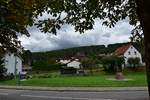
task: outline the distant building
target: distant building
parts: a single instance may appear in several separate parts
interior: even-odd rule
[[[70,60],[60,60],[59,63],[64,64],[66,64],[70,62]]]
[[[78,59],[74,59],[76,60],[71,60],[71,61],[67,63],[67,67],[72,67],[78,69],[80,69],[80,66],[81,64]]]
[[[130,44],[125,44],[127,45],[124,45],[120,47],[115,50],[115,54],[119,56],[123,56],[125,60],[125,64],[128,64],[128,59],[131,58],[136,58],[136,57],[140,59],[140,63],[142,64],[142,58],[141,54],[134,46]]]
[[[69,60],[60,60],[59,63],[67,65],[65,66],[67,67],[74,67],[72,68],[80,69],[81,62],[77,59],[71,59]]]

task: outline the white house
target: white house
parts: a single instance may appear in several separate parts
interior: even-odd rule
[[[18,55],[14,55],[14,53],[6,52],[8,53],[5,53],[3,60],[4,58],[4,66],[7,70],[7,74],[12,74],[10,73],[15,74],[16,73],[17,75],[20,71],[21,74],[22,70],[22,58]]]
[[[77,69],[81,69],[80,68],[81,63],[76,59],[77,60],[73,60],[68,63],[67,62],[67,67],[72,67]]]
[[[66,67],[71,67],[79,69],[81,64],[81,61],[80,63],[78,59],[72,59],[70,60],[60,60],[60,63],[65,64],[68,66]]]
[[[115,54],[120,55],[118,56],[123,56],[125,60],[125,64],[128,64],[128,59],[131,58],[136,58],[136,57],[140,59],[140,63],[142,64],[142,58],[141,54],[133,45],[129,44],[125,45],[124,45],[116,49]]]

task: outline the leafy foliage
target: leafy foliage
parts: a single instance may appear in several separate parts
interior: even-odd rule
[[[0,57],[0,80],[4,80],[5,78],[7,69],[4,67],[4,61],[2,57]]]
[[[24,65],[25,64],[26,64],[30,65],[32,61],[32,54],[30,50],[25,50],[27,51],[24,51],[22,55]]]
[[[7,49],[11,51],[16,52],[16,49],[20,47],[21,47],[20,41],[18,39],[19,34],[24,34],[28,36],[29,36],[29,34],[26,28],[27,28],[27,25],[32,25],[33,21],[33,3],[29,0],[11,0],[1,0],[0,3],[0,34],[1,40],[0,38],[0,43],[3,48],[4,49],[6,50]]]
[[[135,68],[139,66],[140,62],[140,58],[136,57],[137,58],[128,58],[128,62],[127,60],[128,64],[131,64],[129,65],[133,66],[133,68]]]
[[[91,69],[91,67],[94,67],[95,63],[95,61],[91,58],[85,58],[84,60],[83,58],[81,62],[84,69]]]
[[[62,66],[61,70],[61,74],[77,74],[77,69],[72,67],[65,67],[63,68]]]
[[[33,66],[32,69],[33,67],[33,71],[46,71],[57,70],[61,70],[59,69],[63,66],[60,64],[49,64],[48,62],[44,61],[36,61],[38,62],[34,62],[32,66]]]
[[[126,18],[128,16],[131,25],[136,25],[138,21],[137,15],[136,12],[136,5],[134,0],[92,0],[83,0],[79,1],[75,0],[67,1],[69,0],[60,0],[59,2],[56,0],[52,0],[54,1],[45,1],[46,6],[42,9],[45,10],[49,15],[50,13],[53,17],[51,19],[39,20],[39,23],[37,23],[38,28],[39,27],[43,27],[40,29],[44,32],[49,32],[49,30],[56,34],[56,29],[60,29],[60,27],[64,24],[70,24],[74,26],[76,31],[83,32],[86,30],[91,29],[93,29],[94,21],[97,18],[104,20],[103,23],[103,24],[107,26],[112,27],[120,20],[122,20]],[[65,16],[61,16],[64,12]]]
[[[105,71],[107,72],[111,72],[122,71],[122,65],[124,62],[124,58],[123,57],[119,57],[114,55],[109,55],[111,56],[106,56],[101,59],[101,63],[102,63]]]
[[[108,27],[113,27],[117,22],[124,19],[129,18],[130,24],[136,26],[138,22],[138,18],[136,12],[136,5],[135,0],[79,0],[81,1],[75,0],[44,0],[13,0],[1,0],[0,3],[0,11],[1,9],[0,16],[0,38],[1,36],[0,44],[1,44],[3,48],[12,50],[16,48],[20,47],[20,41],[18,40],[18,36],[23,34],[28,36],[30,35],[27,30],[28,25],[29,26],[36,25],[43,32],[47,33],[47,32],[51,33],[56,34],[58,29],[60,29],[62,25],[67,24],[74,26],[75,30],[80,32],[81,33],[82,33],[86,30],[93,29],[93,26],[95,22],[95,19],[98,19],[103,20],[103,25],[110,26]],[[48,18],[40,19],[39,17],[46,13],[49,17]]]

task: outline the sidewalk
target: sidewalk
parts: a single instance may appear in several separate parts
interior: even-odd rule
[[[33,90],[48,91],[79,91],[83,92],[81,91],[86,92],[96,92],[111,91],[146,91],[148,90],[147,87],[44,87],[30,86],[12,86],[0,85],[0,89],[10,89],[25,90]]]

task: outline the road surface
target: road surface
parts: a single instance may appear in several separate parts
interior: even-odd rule
[[[0,100],[148,100],[148,92],[146,91],[109,91],[97,92],[93,92],[83,91],[85,92],[77,91],[41,91],[35,90],[37,91],[27,90],[23,90],[7,89],[0,89]]]

